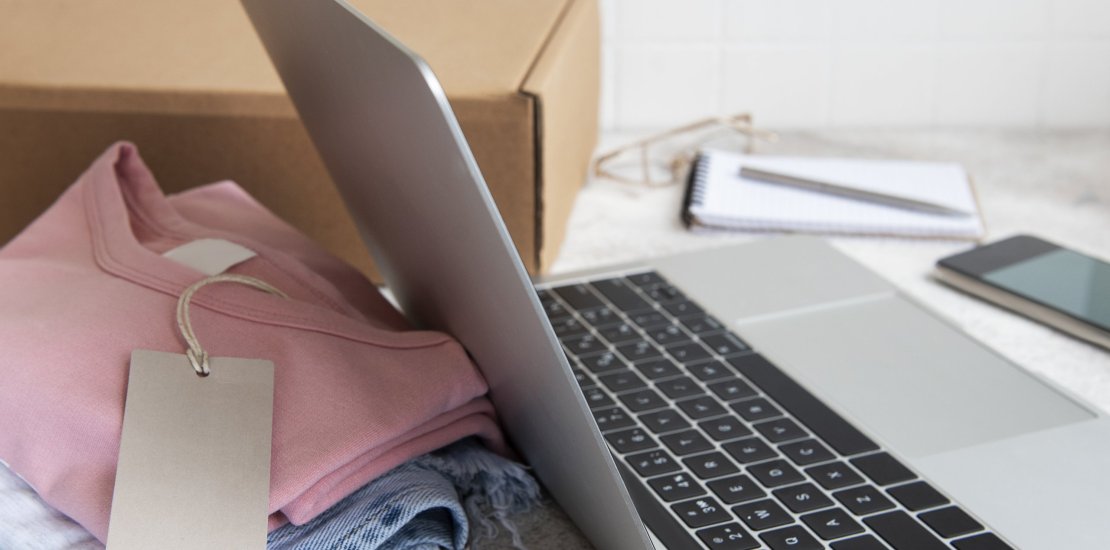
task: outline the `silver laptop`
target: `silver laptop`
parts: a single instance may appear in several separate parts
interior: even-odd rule
[[[414,323],[452,333],[464,344],[490,383],[491,396],[510,439],[560,505],[598,548],[941,549],[1105,549],[1110,539],[1110,477],[1104,473],[1110,450],[1110,421],[1102,414],[985,348],[820,240],[791,237],[649,261],[536,282],[528,278],[435,75],[422,60],[348,5],[340,1],[244,0],[249,15],[391,290]]]

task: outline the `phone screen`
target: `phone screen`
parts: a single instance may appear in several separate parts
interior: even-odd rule
[[[1087,321],[1110,332],[1110,264],[1095,259],[1070,250],[1062,248],[985,273],[982,277],[990,283]]]

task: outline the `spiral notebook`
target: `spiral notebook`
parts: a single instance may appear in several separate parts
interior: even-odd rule
[[[682,215],[688,227],[744,230],[915,237],[976,240],[984,235],[984,228],[973,187],[964,169],[959,164],[909,161],[771,156],[746,156],[721,150],[705,150],[700,153],[691,170]],[[967,216],[947,216],[920,212],[740,177],[741,166],[833,182],[839,185],[939,204],[974,213]]]

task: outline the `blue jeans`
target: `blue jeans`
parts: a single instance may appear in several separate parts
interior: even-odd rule
[[[481,537],[495,536],[498,524],[516,533],[507,516],[528,509],[538,501],[539,493],[538,485],[522,466],[492,453],[472,440],[465,440],[439,451],[413,459],[368,484],[309,522],[300,526],[286,525],[270,533],[267,546],[268,550],[400,550],[463,549],[470,535],[470,521],[477,522]]]

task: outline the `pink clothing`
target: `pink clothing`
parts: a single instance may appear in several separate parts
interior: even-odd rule
[[[270,501],[270,529],[289,521],[301,525],[371,480],[407,460],[469,435],[479,434],[495,451],[507,452],[481,377],[457,341],[442,333],[413,330],[365,278],[268,212],[232,182],[218,183],[166,198],[131,144],[117,144],[108,149],[52,207],[0,251],[0,458],[39,492],[46,501],[105,540],[118,452],[130,352],[136,348],[184,353],[173,319],[177,294],[204,275],[160,255],[164,251],[201,237],[226,238],[259,254],[227,271],[262,278],[291,296],[288,301],[239,285],[209,285],[192,299],[192,319],[199,338],[211,355],[262,358],[276,363]]]

